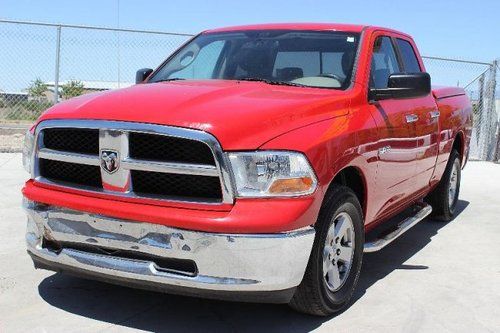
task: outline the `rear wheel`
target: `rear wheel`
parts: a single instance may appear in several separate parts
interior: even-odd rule
[[[448,163],[442,178],[437,187],[430,193],[426,199],[427,202],[432,206],[433,210],[431,218],[442,221],[450,221],[454,218],[460,190],[461,174],[461,164],[458,152],[454,149],[450,155]]]
[[[364,240],[364,232],[362,210],[356,195],[348,188],[343,186],[335,186],[327,195],[316,224],[316,236],[307,268],[303,279],[289,305],[296,310],[304,313],[321,316],[325,316],[342,310],[347,306],[355,289],[361,268]]]

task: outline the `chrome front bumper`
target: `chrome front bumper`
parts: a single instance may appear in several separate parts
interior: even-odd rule
[[[28,216],[26,239],[29,253],[38,267],[59,271],[68,271],[88,277],[145,288],[162,289],[169,292],[218,298],[239,298],[238,294],[255,293],[262,295],[272,291],[289,291],[281,301],[285,301],[293,294],[293,290],[302,280],[314,240],[314,228],[308,228],[286,233],[268,234],[221,234],[191,231],[167,227],[162,225],[122,220],[44,205],[26,201],[24,205]],[[192,274],[166,269],[158,266],[154,259],[144,259],[144,256],[185,260],[196,263],[196,270]],[[46,246],[48,242],[63,245],[57,249]],[[136,259],[130,253],[139,255]],[[129,256],[120,256],[126,252]]]

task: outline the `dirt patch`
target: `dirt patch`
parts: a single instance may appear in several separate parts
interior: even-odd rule
[[[0,135],[0,152],[21,152],[22,150],[23,143],[24,139],[24,134],[20,133],[14,133],[16,134],[4,135]]]
[[[31,126],[31,122],[8,122],[0,120],[0,152],[21,152],[24,140],[24,136],[26,132]]]

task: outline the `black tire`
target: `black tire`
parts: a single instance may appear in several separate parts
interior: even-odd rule
[[[289,305],[294,309],[303,313],[319,316],[326,316],[341,311],[347,307],[355,289],[361,269],[364,243],[364,226],[361,206],[356,196],[352,190],[344,186],[335,186],[327,193],[316,224],[316,236],[304,277],[297,289]],[[354,242],[351,266],[343,283],[338,290],[332,291],[328,288],[323,273],[323,251],[328,231],[334,220],[340,213],[347,213],[351,219],[354,232]]]
[[[434,220],[447,222],[452,220],[454,218],[460,190],[461,174],[461,163],[459,154],[456,150],[452,150],[444,174],[437,187],[429,194],[425,200],[427,202],[432,206],[433,210],[430,217]],[[454,167],[456,171],[456,190],[453,198],[451,201],[449,195]]]

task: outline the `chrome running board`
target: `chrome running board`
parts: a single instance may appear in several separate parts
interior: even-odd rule
[[[364,252],[366,253],[379,251],[386,246],[399,237],[407,231],[412,227],[429,215],[432,211],[432,207],[425,203],[419,203],[414,207],[419,210],[414,215],[407,218],[397,225],[396,229],[389,233],[382,236],[382,237],[370,242],[366,242],[364,246]]]

